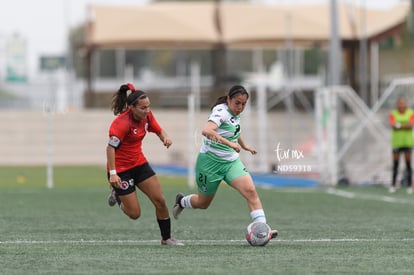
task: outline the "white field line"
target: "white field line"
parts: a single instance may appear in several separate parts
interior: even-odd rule
[[[0,245],[62,245],[66,244],[71,245],[129,245],[133,244],[144,245],[149,245],[160,244],[160,240],[8,240],[4,241],[0,241]],[[337,239],[327,239],[297,239],[289,240],[277,239],[270,241],[273,243],[325,243],[364,242],[414,242],[414,238],[392,239],[380,239],[376,238],[368,239],[351,239],[347,238]],[[195,245],[214,245],[247,244],[246,240],[182,240],[183,243]]]
[[[414,200],[412,199],[408,199],[398,198],[390,196],[386,196],[367,194],[362,194],[350,192],[348,191],[338,190],[331,188],[325,191],[326,193],[337,196],[350,199],[360,199],[376,201],[392,203],[396,203],[414,205]]]

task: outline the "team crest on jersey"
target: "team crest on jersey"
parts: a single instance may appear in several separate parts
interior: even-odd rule
[[[127,190],[129,186],[129,183],[126,181],[122,181],[121,184],[121,189],[123,190]]]
[[[111,136],[108,143],[111,146],[117,148],[119,147],[120,143],[121,142],[119,138],[115,136]]]
[[[134,181],[135,180],[131,179],[127,181],[122,181],[121,184],[121,188],[122,190],[126,190],[130,187],[128,186],[132,186],[134,185]]]

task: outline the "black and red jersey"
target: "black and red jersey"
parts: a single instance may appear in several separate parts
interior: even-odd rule
[[[142,150],[142,142],[147,132],[152,132],[157,134],[161,133],[162,129],[157,121],[151,111],[150,111],[145,119],[139,120],[134,119],[131,111],[129,109],[116,117],[109,128],[109,136],[110,140],[109,145],[114,147],[116,149],[115,162],[117,172],[123,172],[137,166],[144,164],[147,160]]]

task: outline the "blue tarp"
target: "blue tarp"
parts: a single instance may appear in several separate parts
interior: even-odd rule
[[[260,185],[272,187],[315,187],[319,185],[319,182],[316,180],[298,177],[292,176],[283,176],[275,174],[259,174],[251,173],[252,178],[256,185]],[[175,175],[179,175],[184,176],[188,174],[188,170],[186,167],[170,165],[153,165],[153,169],[160,174]]]

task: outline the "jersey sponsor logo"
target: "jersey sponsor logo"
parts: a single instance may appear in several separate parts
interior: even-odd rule
[[[136,128],[132,128],[132,130],[133,134],[137,134],[138,129]]]
[[[115,136],[111,136],[108,143],[109,145],[115,148],[118,148],[121,142],[119,138]]]

